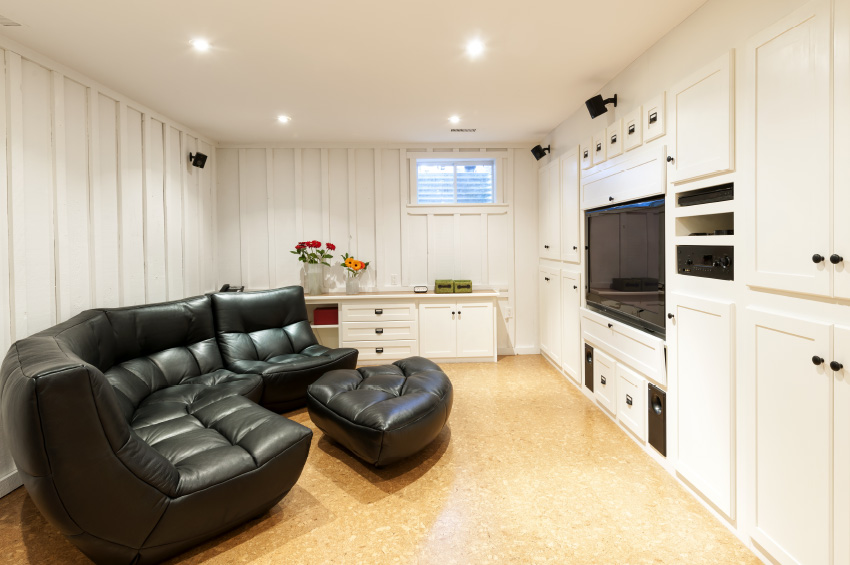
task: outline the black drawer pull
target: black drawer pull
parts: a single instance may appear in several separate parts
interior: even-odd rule
[[[601,151],[602,147],[602,143],[600,142],[601,143],[597,143],[596,150],[597,152]]]
[[[589,151],[587,150],[585,150],[583,156],[585,159],[589,157]]]
[[[631,396],[627,394],[626,397],[626,404],[630,406],[634,405],[633,404],[633,400]]]
[[[613,201],[616,199],[612,196],[609,196],[609,201]]]
[[[628,126],[628,134],[630,135],[634,134],[636,130],[636,126],[633,124]]]
[[[607,381],[606,377],[604,376],[600,376],[600,381],[602,385],[605,385]]]
[[[609,329],[612,328],[613,328],[613,324],[612,323],[608,323],[607,325]]]
[[[657,122],[657,117],[658,119],[657,112],[652,112],[654,113],[649,114],[649,123],[651,124]]]
[[[611,144],[616,144],[617,142],[617,135],[615,134],[616,135],[612,135],[610,140]]]
[[[384,331],[383,328],[376,328],[375,331],[376,334],[383,334]]]
[[[376,315],[380,315],[383,314],[383,309],[375,309],[375,311],[374,311]]]
[[[379,348],[375,348],[375,352],[378,354],[384,353],[382,352],[384,351],[383,347],[377,347]]]

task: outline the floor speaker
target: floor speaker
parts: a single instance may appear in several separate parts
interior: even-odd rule
[[[593,355],[594,351],[593,347],[588,344],[585,344],[585,369],[584,378],[586,389],[587,387],[592,393],[594,389],[594,364]]]
[[[656,386],[650,383],[648,387],[648,441],[660,454],[666,457],[666,393]]]

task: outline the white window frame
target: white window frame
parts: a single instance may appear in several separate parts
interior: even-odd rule
[[[473,152],[454,151],[450,152],[408,152],[409,168],[409,192],[408,207],[433,208],[482,208],[504,206],[502,184],[504,158],[508,156],[506,151],[477,151]],[[453,203],[433,204],[429,203],[419,204],[418,199],[418,166],[420,161],[459,164],[472,164],[493,163],[494,170],[493,203]],[[455,200],[457,190],[455,184]]]

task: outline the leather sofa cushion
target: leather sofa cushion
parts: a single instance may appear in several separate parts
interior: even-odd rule
[[[210,386],[198,384],[184,384],[163,389],[153,393],[144,399],[132,417],[131,428],[136,435],[173,465],[179,475],[176,497],[209,487],[258,468],[293,444],[310,435],[309,429],[258,406],[253,402],[241,396],[235,388],[224,385]]]

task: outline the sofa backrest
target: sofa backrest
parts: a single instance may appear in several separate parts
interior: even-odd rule
[[[310,346],[318,343],[310,327],[302,286],[290,286],[273,290],[243,293],[218,293],[211,296],[216,333],[220,350],[225,362],[229,364],[241,360],[254,360],[265,361],[275,356],[300,352]]]
[[[211,372],[224,367],[215,338],[210,298],[206,295],[171,302],[103,310],[111,326],[114,337],[115,349],[112,358],[112,366],[105,370],[106,377],[115,390],[123,410],[128,418],[143,399],[159,389],[177,384],[184,379]]]

